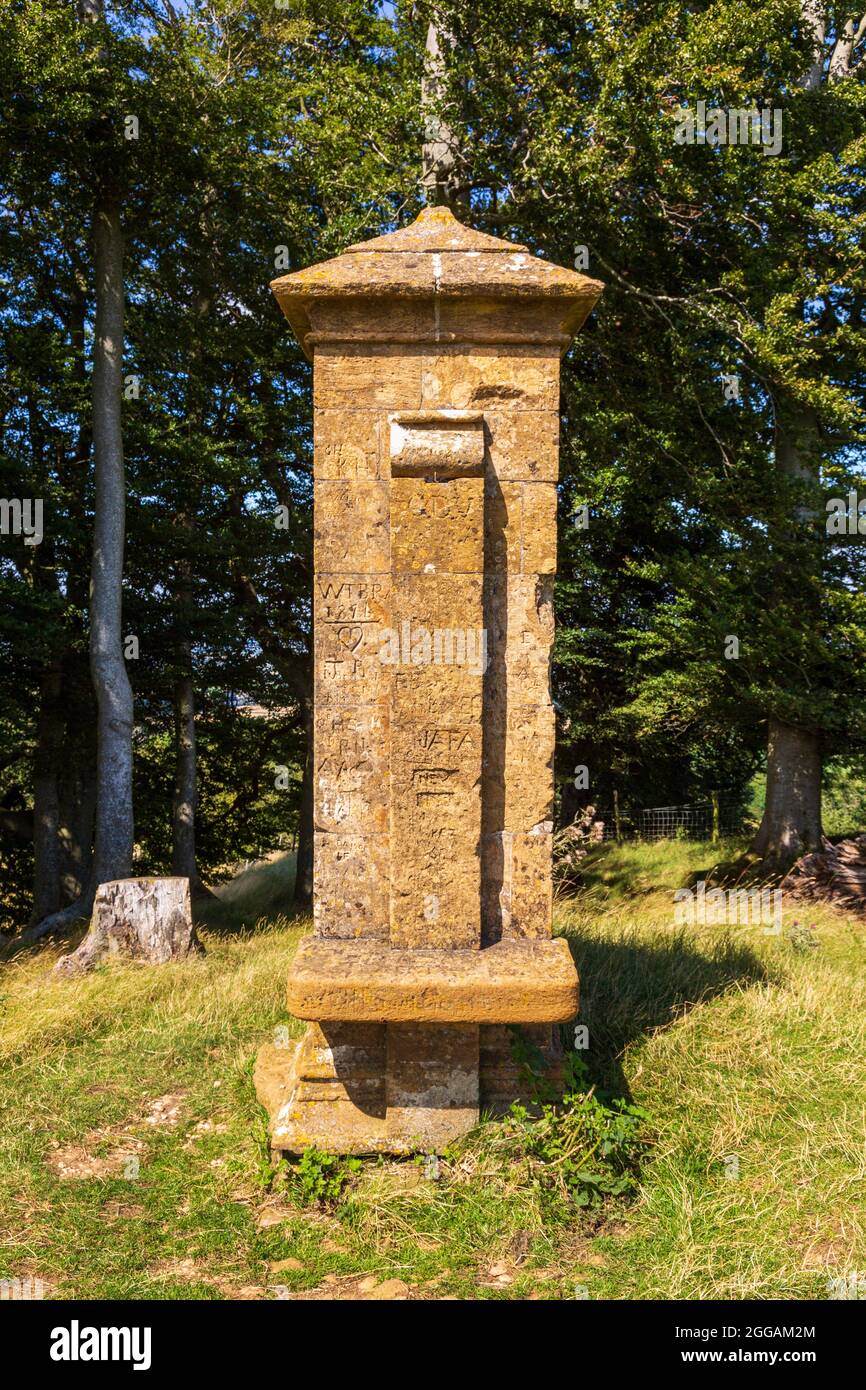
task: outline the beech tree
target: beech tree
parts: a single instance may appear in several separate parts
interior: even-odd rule
[[[173,871],[196,884],[268,849],[298,844],[297,903],[308,902],[312,868],[310,527],[312,502],[310,368],[273,302],[267,282],[409,220],[427,199],[447,199],[464,220],[604,279],[607,293],[563,365],[560,557],[554,675],[561,782],[574,808],[573,766],[589,765],[585,800],[695,801],[715,787],[738,799],[768,749],[768,797],[756,855],[775,868],[820,836],[821,765],[866,749],[866,622],[863,547],[851,535],[826,535],[826,500],[864,491],[864,25],[852,9],[818,0],[775,0],[745,15],[736,4],[650,0],[611,12],[597,0],[439,0],[382,7],[372,0],[297,0],[289,10],[256,0],[85,0],[82,6],[0,0],[0,98],[9,117],[0,131],[0,352],[4,373],[0,493],[45,503],[43,542],[3,535],[0,574],[0,857],[6,925],[57,920],[58,909],[87,902],[98,875]],[[780,152],[721,138],[679,138],[706,111],[781,111]]]
[[[559,616],[560,703],[583,742],[596,747],[600,728],[654,743],[709,729],[736,729],[748,775],[756,726],[769,750],[766,813],[754,848],[768,869],[778,868],[819,839],[822,758],[863,745],[864,621],[862,556],[854,546],[829,553],[822,533],[825,489],[858,485],[866,424],[863,259],[864,24],[841,7],[776,0],[745,19],[739,6],[658,4],[612,13],[599,4],[513,4],[436,6],[453,39],[444,102],[480,222],[508,230],[562,262],[571,258],[609,284],[599,311],[571,355],[564,382],[564,502],[588,506],[594,520],[584,534],[564,523]],[[714,128],[687,142],[677,138],[687,111],[694,120],[714,111]],[[778,151],[765,150],[762,119],[782,137]],[[758,109],[758,144],[750,118],[742,143],[739,116]],[[726,655],[727,637],[736,637],[737,656]],[[729,139],[725,114],[738,116]]]

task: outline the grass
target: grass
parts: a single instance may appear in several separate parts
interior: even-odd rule
[[[827,1298],[827,1279],[866,1269],[864,1099],[866,1092],[866,926],[834,909],[789,904],[781,936],[765,936],[759,927],[676,927],[671,891],[738,847],[671,843],[606,847],[591,859],[585,890],[557,908],[558,928],[568,936],[580,968],[592,1080],[646,1110],[650,1117],[637,1197],[583,1213],[541,1181],[538,1164],[495,1123],[484,1124],[439,1164],[368,1162],[333,1209],[302,1206],[296,1183],[272,1173],[251,1074],[257,1048],[279,1025],[300,1028],[283,1010],[285,975],[304,923],[282,917],[292,878],[287,856],[262,862],[220,889],[204,918],[205,958],[169,967],[105,966],[83,981],[54,981],[48,973],[60,950],[50,945],[0,964],[0,1278],[39,1276],[52,1297],[274,1298],[277,1288],[311,1296],[358,1296],[359,1281],[401,1280],[417,1297],[675,1299]]]
[[[280,918],[291,901],[294,889],[295,867],[293,854],[275,852],[239,872],[216,889],[214,897],[198,906],[197,917],[202,926],[219,931],[253,929],[264,920]]]

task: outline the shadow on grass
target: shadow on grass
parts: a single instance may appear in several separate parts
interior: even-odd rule
[[[747,851],[732,860],[722,862],[709,869],[695,872],[683,886],[693,888],[702,878],[709,886],[730,889],[771,888],[780,884],[794,860],[783,867],[769,863],[753,852]]]
[[[78,948],[87,932],[89,925],[89,918],[79,918],[67,926],[64,930],[49,934],[32,943],[17,937],[10,939],[0,950],[0,965],[10,963],[29,956],[37,956],[44,951],[61,949],[62,954],[70,953]]]
[[[749,948],[729,940],[718,941],[707,952],[696,948],[685,932],[650,943],[623,935],[608,939],[573,928],[566,935],[580,977],[581,1001],[577,1023],[587,1025],[590,1045],[584,1056],[592,1082],[613,1095],[632,1099],[620,1060],[624,1049],[631,1043],[669,1025],[709,999],[746,986],[774,982],[775,977],[764,961]]]

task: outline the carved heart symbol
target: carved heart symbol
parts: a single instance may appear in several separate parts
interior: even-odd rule
[[[363,631],[358,625],[353,626],[343,626],[338,629],[337,634],[339,642],[348,650],[351,652],[355,651],[360,644],[363,638]]]

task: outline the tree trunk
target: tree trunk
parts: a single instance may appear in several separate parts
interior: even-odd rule
[[[821,86],[824,62],[824,45],[826,33],[825,10],[824,0],[801,0],[800,15],[803,32],[812,38],[812,60],[808,69],[801,75],[799,85],[808,90],[815,90]]]
[[[61,712],[62,666],[59,659],[47,664],[42,677],[36,748],[34,762],[34,795],[33,838],[35,865],[32,921],[36,922],[58,910],[61,904],[61,857],[58,770],[62,759],[63,723]]]
[[[75,451],[68,465],[64,460],[64,482],[68,495],[73,528],[70,540],[70,570],[67,582],[67,626],[69,630],[63,668],[63,701],[65,713],[65,755],[60,774],[61,899],[68,904],[82,896],[86,912],[90,910],[93,861],[93,843],[96,796],[96,706],[87,653],[86,630],[83,618],[88,606],[88,571],[92,545],[84,482],[90,474],[92,447],[92,400],[87,383],[87,277],[84,265],[75,261],[75,290],[70,311],[70,330],[76,382],[80,392],[80,420]]]
[[[820,729],[791,725],[771,712],[768,722],[767,784],[764,815],[752,847],[769,871],[787,870],[802,853],[820,847],[822,839],[821,811],[822,741]],[[821,564],[821,542],[817,532],[816,513],[808,504],[799,504],[789,525],[795,534],[795,544],[780,561],[781,569],[788,570],[792,554],[797,559],[795,614],[803,629],[817,633],[821,619],[818,583]],[[815,438],[814,424],[808,414],[795,408],[779,421],[776,454],[777,467],[791,480],[805,485],[816,481],[811,443]],[[790,584],[790,573],[779,575],[779,585]]]
[[[769,728],[767,787],[764,815],[753,847],[768,869],[786,870],[796,858],[809,851],[820,848],[822,841],[821,802],[821,777],[822,763],[820,735],[812,730],[798,729],[771,718]]]
[[[96,712],[92,682],[83,645],[73,641],[67,651],[64,668],[63,695],[65,710],[65,754],[59,777],[62,899],[70,903],[81,897],[83,914],[87,915],[92,901],[93,839],[96,798]]]
[[[447,204],[457,215],[468,216],[468,190],[457,174],[458,150],[454,135],[442,113],[440,105],[445,94],[446,66],[444,50],[454,43],[434,8],[426,36],[424,67],[421,88],[421,114],[424,132],[422,151],[422,184],[428,206]]]
[[[98,207],[95,216],[95,258],[96,304],[93,379],[93,438],[96,486],[93,558],[90,609],[90,648],[92,677],[98,704],[97,743],[97,786],[94,873],[95,884],[130,876],[132,868],[133,842],[132,773],[133,697],[122,650],[122,588],[125,527],[125,483],[121,416],[124,315],[123,238],[118,207],[109,201]]]
[[[194,898],[209,898],[213,896],[201,881],[197,868],[195,844],[195,819],[197,803],[197,787],[195,701],[192,672],[181,673],[175,683],[174,710],[176,755],[172,827],[172,874],[189,878],[191,893]],[[188,643],[181,643],[178,654],[190,659]]]
[[[181,674],[176,681],[174,691],[175,758],[175,774],[173,802],[172,839],[172,874],[192,879],[196,876],[195,855],[196,757],[195,710],[192,677],[188,674]]]
[[[97,889],[89,931],[76,951],[62,958],[55,967],[55,972],[64,975],[77,975],[91,969],[107,955],[117,955],[155,965],[183,959],[194,953],[203,953],[192,923],[189,883],[185,878],[142,878],[105,882]]]
[[[312,904],[313,891],[313,714],[311,701],[307,699],[304,703],[304,724],[306,740],[306,755],[302,780],[300,805],[294,893],[294,905],[300,909],[308,911]]]
[[[86,915],[92,902],[93,868],[93,837],[96,803],[96,790],[92,766],[83,766],[81,757],[77,757],[68,777],[64,778],[61,789],[60,818],[61,860],[61,895],[64,902],[72,903],[81,898],[83,911]]]
[[[192,557],[196,514],[200,505],[201,487],[191,490],[187,504],[177,517],[179,541],[174,583],[175,639],[174,727],[175,731],[175,775],[172,811],[172,872],[189,878],[192,896],[198,899],[214,897],[200,879],[196,863],[197,762],[195,694],[193,672],[192,626],[194,609],[192,583]],[[207,391],[203,375],[205,359],[206,323],[214,302],[208,278],[214,254],[214,236],[209,211],[218,201],[216,190],[208,188],[205,208],[199,220],[200,256],[194,271],[199,278],[194,300],[195,328],[191,353],[185,404],[188,435],[205,427]]]

